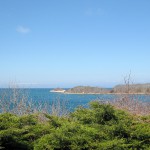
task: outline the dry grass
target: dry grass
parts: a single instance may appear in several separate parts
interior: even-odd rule
[[[121,95],[123,96],[119,96],[119,98],[110,103],[113,105],[113,106],[119,109],[121,109],[129,112],[135,115],[150,115],[150,103],[146,102],[145,103],[140,101],[136,99],[135,100],[133,94],[132,96],[130,95]]]
[[[16,86],[12,87],[14,88],[10,87],[9,89],[4,90],[0,97],[0,112],[4,113],[7,112],[8,112],[19,115],[29,114],[33,113],[32,105],[31,101],[28,101],[28,97],[26,93],[22,90],[20,89]]]
[[[124,85],[126,92],[126,94],[124,94],[118,95],[118,98],[116,99],[111,103],[114,107],[125,110],[135,115],[150,115],[150,103],[147,102],[147,103],[142,102],[137,99],[134,93],[131,96],[132,91],[134,91],[133,86],[132,87],[133,83],[133,82],[131,78],[131,72],[125,77],[124,78]]]
[[[27,92],[23,89],[20,89],[16,84],[12,86],[11,86],[7,89],[4,90],[3,93],[0,93],[0,113],[12,113],[20,116],[25,115],[36,113],[37,114],[44,114],[44,113],[53,115],[58,116],[67,116],[68,112],[67,107],[66,109],[67,103],[66,99],[61,101],[58,97],[52,104],[46,102],[40,103],[42,102],[35,102],[30,99]]]

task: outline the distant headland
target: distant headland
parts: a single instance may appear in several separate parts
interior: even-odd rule
[[[104,88],[97,87],[85,86],[78,86],[73,88],[72,88],[65,91],[65,93],[70,94],[70,93],[73,94],[103,94],[101,93],[105,94],[109,93],[109,90]]]
[[[150,83],[146,83],[148,84],[140,84],[124,85],[117,85],[114,87],[110,89],[98,87],[86,86],[77,86],[66,90],[61,88],[57,88],[50,91],[51,92],[61,93],[68,94],[150,94]]]

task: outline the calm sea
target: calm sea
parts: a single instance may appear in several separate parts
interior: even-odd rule
[[[66,103],[68,108],[72,110],[79,106],[84,106],[86,107],[90,101],[98,100],[107,101],[111,101],[119,98],[119,96],[111,94],[106,95],[104,94],[71,94],[53,93],[49,91],[52,89],[44,88],[39,89],[41,88],[36,89],[32,88],[33,89],[18,89],[19,93],[18,91],[19,94],[24,94],[29,101],[31,100],[35,102],[42,103],[46,102],[47,103],[51,104],[54,102],[58,101],[62,101]],[[146,102],[150,102],[150,95],[135,95],[134,98],[139,100],[140,101]],[[12,91],[9,89],[0,89],[0,97],[1,99],[4,95],[8,97],[11,95]]]

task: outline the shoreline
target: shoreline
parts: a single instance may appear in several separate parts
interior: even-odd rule
[[[94,95],[150,95],[150,93],[64,93],[66,92],[62,93],[63,94],[68,94],[81,95],[88,95],[86,94],[91,95],[89,94]]]

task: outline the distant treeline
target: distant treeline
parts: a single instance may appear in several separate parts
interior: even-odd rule
[[[134,84],[130,85],[119,85],[115,86],[111,92],[114,93],[139,93],[150,94],[150,84]]]
[[[111,89],[102,88],[98,87],[84,86],[78,86],[65,91],[65,93],[83,94],[91,94],[89,93],[94,94],[92,93],[96,94],[103,93],[101,94],[117,93],[129,93],[133,94],[131,93],[135,94],[134,93],[138,94],[142,93],[140,94],[150,94],[150,84],[133,84],[129,85],[118,85]]]

